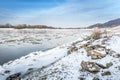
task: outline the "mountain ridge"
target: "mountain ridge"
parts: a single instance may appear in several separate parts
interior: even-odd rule
[[[111,20],[104,23],[100,23],[94,24],[90,26],[87,27],[89,28],[96,28],[94,27],[103,28],[110,28],[120,26],[120,18],[116,18],[118,19]]]

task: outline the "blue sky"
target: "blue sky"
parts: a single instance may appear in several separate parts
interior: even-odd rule
[[[0,0],[0,24],[10,23],[13,24],[37,24],[53,26],[58,27],[84,27],[88,26],[92,24],[99,23],[114,19],[119,18],[120,18],[120,0]]]

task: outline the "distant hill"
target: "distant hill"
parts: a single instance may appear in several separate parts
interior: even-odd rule
[[[108,28],[120,26],[120,18],[117,19],[108,21],[109,22],[102,23],[98,23],[87,27],[89,28],[93,28],[97,27],[102,28]]]

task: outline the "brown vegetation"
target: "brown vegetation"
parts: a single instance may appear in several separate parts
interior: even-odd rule
[[[16,25],[12,25],[8,23],[4,25],[0,25],[0,28],[9,28],[22,29],[26,28],[31,29],[36,29],[34,28],[41,29],[47,28],[50,29],[56,29],[54,27],[43,25],[32,25],[22,24]]]
[[[96,40],[96,39],[100,39],[102,37],[102,33],[100,29],[95,29],[91,35],[90,38]]]

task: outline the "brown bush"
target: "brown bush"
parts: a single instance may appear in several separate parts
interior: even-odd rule
[[[96,39],[100,39],[102,37],[102,33],[101,30],[97,29],[95,29],[91,35],[90,38],[96,40]]]

